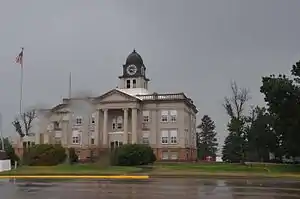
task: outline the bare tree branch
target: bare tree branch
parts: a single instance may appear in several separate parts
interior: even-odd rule
[[[37,116],[36,111],[35,109],[31,109],[21,114],[19,118],[18,117],[14,120],[13,125],[14,126],[16,131],[20,136],[21,137],[28,136],[33,125],[33,122],[34,120]],[[23,129],[22,127],[23,125]]]
[[[224,103],[223,106],[225,109],[228,115],[232,118],[240,119],[244,110],[246,102],[250,99],[249,92],[249,90],[244,88],[239,88],[236,82],[234,81],[232,81],[230,87],[231,85],[231,97],[225,97]]]

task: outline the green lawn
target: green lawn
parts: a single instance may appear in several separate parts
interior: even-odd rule
[[[141,169],[140,168],[132,167],[119,167],[115,166],[111,167],[102,167],[96,164],[78,164],[74,165],[62,164],[63,165],[51,166],[22,166],[16,169],[17,170],[13,170],[6,172],[1,172],[0,175],[122,175],[141,171]]]
[[[65,164],[54,166],[22,166],[15,170],[0,173],[0,175],[110,175],[141,174],[147,174],[151,176],[164,177],[197,177],[201,176],[222,177],[251,177],[249,176],[258,177],[293,177],[300,178],[300,165],[260,164],[244,165],[238,164],[216,163],[157,163],[147,169],[143,169],[135,167],[124,167],[119,166],[105,167],[95,164],[79,164],[71,165]]]
[[[186,175],[187,176],[199,175],[212,176],[263,176],[261,177],[268,176],[272,177],[289,176],[300,177],[300,165],[268,164],[261,164],[243,165],[239,164],[217,163],[183,163],[159,163],[154,165],[154,169],[150,173],[150,175],[166,175],[174,176],[178,175],[182,176]]]

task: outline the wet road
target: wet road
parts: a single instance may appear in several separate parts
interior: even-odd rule
[[[198,179],[151,179],[149,180],[123,180],[79,181],[59,182],[35,180],[30,181],[26,180],[0,180],[0,198],[7,199],[65,199],[69,198],[76,199],[133,199],[161,199],[165,198],[180,199],[194,199],[198,198],[213,199],[279,199],[300,198],[300,182],[293,181],[273,180],[234,180]]]

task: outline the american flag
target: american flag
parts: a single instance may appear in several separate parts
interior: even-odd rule
[[[23,63],[23,49],[24,51],[23,47],[21,51],[19,54],[16,58],[16,63],[20,64],[22,67]]]

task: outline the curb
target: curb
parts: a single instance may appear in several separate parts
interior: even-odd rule
[[[121,175],[117,176],[101,175],[87,175],[83,176],[77,175],[2,175],[4,176],[0,176],[0,179],[8,179],[12,178],[21,179],[149,179],[149,176],[133,176]]]

